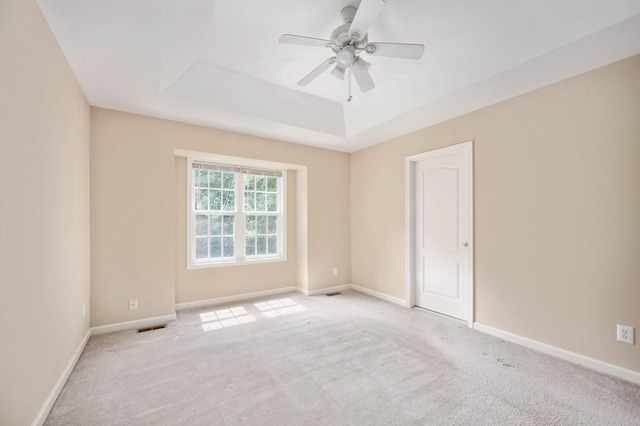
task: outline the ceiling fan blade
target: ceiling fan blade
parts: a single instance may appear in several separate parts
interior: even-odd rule
[[[279,38],[279,42],[285,44],[289,44],[309,46],[316,47],[325,47],[334,45],[334,41],[310,37],[288,34],[284,34]]]
[[[361,58],[357,58],[355,62],[353,63],[352,68],[355,79],[362,92],[366,92],[373,89],[376,86],[368,70],[370,66],[370,64]]]
[[[419,60],[424,55],[425,46],[422,44],[392,43],[383,43],[374,42],[366,44],[365,51],[373,56],[377,56],[397,58]]]
[[[335,61],[336,57],[331,57],[324,61],[317,67],[297,83],[298,86],[305,86],[314,80],[331,66]]]
[[[362,40],[384,6],[384,0],[362,0],[357,10],[355,17],[354,17],[348,32],[349,37],[353,40]]]

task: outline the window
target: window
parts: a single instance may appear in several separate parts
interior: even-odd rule
[[[284,217],[283,200],[284,176],[282,170],[270,170],[232,165],[208,163],[189,160],[189,216],[188,257],[189,267],[195,268],[225,264],[257,261],[282,260],[285,252],[284,241]]]

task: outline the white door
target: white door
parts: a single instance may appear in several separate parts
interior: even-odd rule
[[[415,305],[466,321],[470,319],[471,289],[471,180],[471,142],[426,153],[424,158],[416,162],[414,170],[415,242]]]

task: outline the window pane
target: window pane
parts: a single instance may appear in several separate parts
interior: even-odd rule
[[[256,243],[256,237],[254,236],[247,236],[245,239],[245,255],[249,256],[257,254],[256,253],[255,245]]]
[[[268,177],[267,180],[267,191],[270,192],[277,192],[277,178],[275,177]]]
[[[247,212],[251,212],[255,211],[255,193],[253,192],[249,192],[245,191],[244,194],[244,204],[245,202],[244,211]]]
[[[257,238],[256,236],[257,247],[256,254],[258,255],[262,255],[266,254],[266,245],[267,241],[265,236],[258,236]]]
[[[255,177],[256,185],[256,190],[259,191],[265,191],[265,177],[263,176],[257,176]]]
[[[210,235],[221,235],[222,233],[222,217],[217,215],[212,215],[208,218],[210,218]]]
[[[208,202],[208,190],[206,189],[197,189],[195,193],[196,198],[195,203],[195,209],[198,210],[208,210],[209,203]]]
[[[269,236],[268,239],[268,254],[277,254],[277,237],[275,236]]]
[[[210,238],[210,242],[211,258],[218,258],[222,257],[222,238],[220,237],[212,237],[214,238]]]
[[[231,172],[223,172],[223,188],[228,189],[234,189],[235,187],[235,174]]]
[[[205,187],[205,189],[208,185],[208,170],[194,169],[194,178],[195,186],[198,187]]]
[[[244,176],[244,180],[245,190],[251,190],[251,191],[255,190],[255,176],[253,175],[245,174]]]
[[[267,234],[266,217],[264,216],[258,216],[256,217],[257,225],[257,233],[263,235]]]
[[[210,210],[217,210],[215,211],[221,210],[221,191],[219,190],[210,190],[209,193],[209,202]]]
[[[256,193],[256,207],[255,211],[259,211],[262,212],[266,210],[265,201],[265,194],[263,193]]]
[[[245,231],[246,235],[255,235],[256,231],[256,220],[255,216],[246,216],[246,221],[245,219],[246,227]]]
[[[196,215],[196,236],[208,236],[208,216],[206,215]]]
[[[267,220],[268,224],[267,228],[268,234],[277,234],[277,217],[273,216],[269,216]]]
[[[210,171],[209,176],[209,186],[212,188],[221,188],[221,172],[217,171]]]
[[[223,221],[223,235],[227,236],[228,235],[234,235],[234,216],[224,216]]]
[[[234,238],[232,237],[223,237],[223,256],[226,257],[233,257],[234,255]]]
[[[277,210],[277,194],[275,193],[268,193],[267,196],[267,200],[266,211],[272,212],[276,212]]]
[[[223,190],[223,197],[222,210],[227,211],[235,211],[235,192],[233,191],[229,191],[225,190],[224,192]]]
[[[208,256],[208,250],[207,243],[208,245],[208,240],[205,236],[205,238],[196,238],[196,259],[200,259],[207,258]]]

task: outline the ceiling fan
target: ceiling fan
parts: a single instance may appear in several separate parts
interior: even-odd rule
[[[349,100],[351,100],[351,92],[350,77],[352,72],[361,91],[366,92],[373,89],[375,85],[369,71],[371,64],[359,56],[363,52],[375,56],[420,60],[426,46],[420,44],[369,42],[367,33],[384,6],[384,0],[362,0],[358,8],[351,6],[346,6],[340,13],[343,23],[332,32],[329,39],[322,39],[297,35],[285,34],[279,38],[279,43],[331,48],[335,55],[327,59],[297,83],[298,86],[306,86],[335,64],[331,74],[344,81],[345,72],[348,72],[349,80]]]

